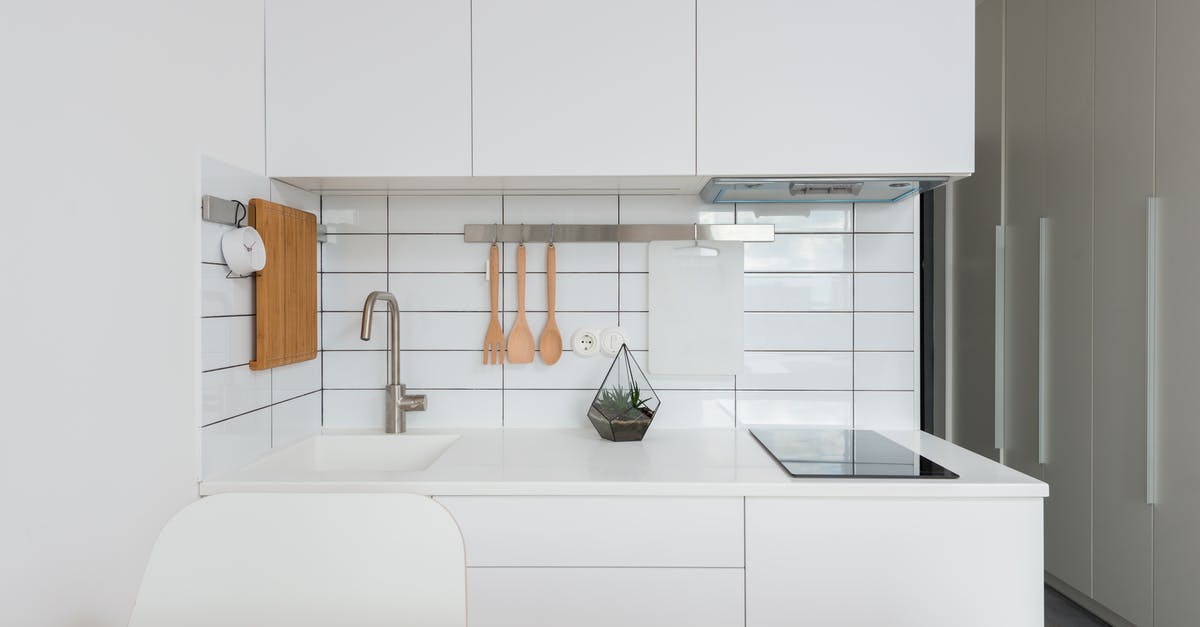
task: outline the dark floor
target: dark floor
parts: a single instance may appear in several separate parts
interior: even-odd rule
[[[1110,624],[1100,619],[1050,587],[1045,585],[1045,627],[1110,627]]]

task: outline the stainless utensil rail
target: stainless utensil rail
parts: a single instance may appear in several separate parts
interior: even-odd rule
[[[615,242],[685,241],[693,240],[712,241],[770,242],[775,240],[775,225],[693,224],[639,224],[635,225],[573,224],[467,224],[464,228],[464,241],[485,243],[498,242],[528,243]]]

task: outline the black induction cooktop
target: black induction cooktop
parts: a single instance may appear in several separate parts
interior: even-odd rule
[[[749,431],[792,477],[831,478],[873,478],[956,479],[957,474],[875,431],[826,428],[753,427]]]

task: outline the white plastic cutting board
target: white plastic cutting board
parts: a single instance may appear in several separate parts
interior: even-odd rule
[[[740,373],[743,365],[744,263],[742,242],[700,242],[701,246],[718,250],[716,257],[680,254],[681,250],[692,246],[691,242],[658,241],[648,243],[648,280],[649,319],[648,326],[648,368],[652,373],[682,375],[727,375]]]

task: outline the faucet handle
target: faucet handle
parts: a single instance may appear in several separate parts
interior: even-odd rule
[[[401,411],[407,412],[412,411],[424,411],[427,407],[427,396],[423,394],[419,395],[410,395],[404,394],[395,399]]]

